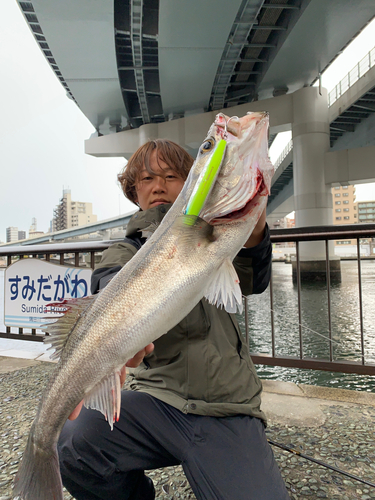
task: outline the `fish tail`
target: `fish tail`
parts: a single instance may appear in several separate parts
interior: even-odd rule
[[[40,448],[34,441],[34,433],[30,432],[28,440],[21,464],[15,479],[13,489],[13,498],[16,500],[63,500],[62,483],[61,479],[57,449],[55,446],[48,450]]]

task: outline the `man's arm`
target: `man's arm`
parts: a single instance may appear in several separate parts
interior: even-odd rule
[[[137,246],[130,238],[126,238],[123,242],[116,243],[112,245],[104,251],[100,263],[96,266],[91,279],[91,293],[94,294],[106,286],[108,283],[137,252]]]
[[[239,277],[241,290],[243,295],[257,294],[261,293],[267,288],[271,274],[272,252],[272,246],[270,241],[269,230],[265,220],[266,213],[264,211],[256,227],[255,235],[253,231],[253,233],[245,244],[245,248],[241,249],[235,258],[233,263]]]
[[[259,244],[263,240],[265,232],[266,222],[266,208],[265,208],[258,222],[246,243],[245,242],[244,247],[249,248],[251,248]]]

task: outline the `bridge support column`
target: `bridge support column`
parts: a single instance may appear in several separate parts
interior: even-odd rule
[[[324,167],[324,155],[329,149],[329,127],[327,93],[326,89],[322,89],[320,95],[318,87],[307,87],[296,91],[293,95],[293,119],[292,126],[293,148],[293,171],[296,227],[329,225],[333,224],[331,189],[325,184]],[[308,280],[326,280],[325,245],[323,241],[300,243],[301,278]],[[331,278],[336,281],[341,279],[340,266],[340,260],[333,257],[333,244],[329,246]],[[296,276],[296,264],[292,276]]]

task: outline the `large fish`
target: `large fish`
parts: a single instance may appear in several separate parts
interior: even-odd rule
[[[66,315],[48,328],[58,362],[40,402],[14,486],[14,497],[23,500],[63,500],[63,494],[56,446],[62,427],[73,410],[83,398],[86,406],[100,410],[106,417],[111,427],[120,416],[120,371],[125,363],[148,344],[164,334],[184,318],[203,297],[231,312],[241,308],[242,298],[237,275],[232,264],[233,259],[249,237],[266,205],[273,169],[268,156],[268,113],[250,113],[241,118],[218,115],[201,147],[182,191],[160,225],[142,248],[137,253],[98,295],[70,302]],[[226,148],[219,172],[198,218],[186,215],[186,209],[200,175],[212,156],[216,146],[222,139],[226,139]]]

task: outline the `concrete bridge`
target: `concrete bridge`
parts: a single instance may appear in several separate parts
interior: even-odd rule
[[[314,85],[322,72],[375,15],[375,4],[373,0],[246,0],[180,0],[103,0],[94,3],[89,0],[17,0],[40,47],[70,98],[74,100],[95,127],[96,132],[85,144],[86,153],[96,156],[129,156],[149,138],[165,137],[176,141],[194,155],[216,114],[221,111],[231,115],[244,115],[247,111],[264,110],[270,111],[271,139],[279,132],[292,129],[293,147],[277,170],[268,212],[276,217],[295,209],[297,227],[332,224],[332,200],[330,190],[332,184],[374,180],[374,67],[329,106],[326,90]],[[322,252],[311,244],[302,257],[306,260]]]

